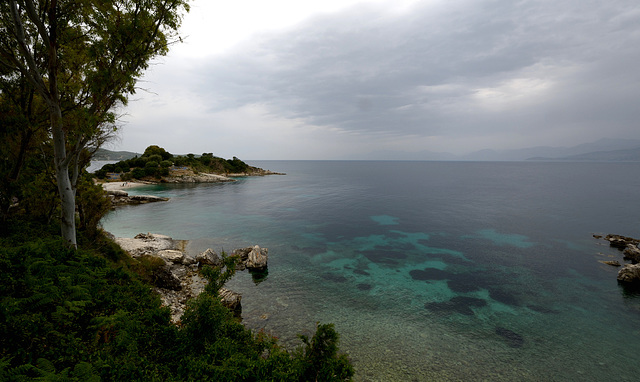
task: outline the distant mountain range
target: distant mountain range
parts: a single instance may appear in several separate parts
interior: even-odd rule
[[[605,138],[596,141],[569,147],[558,147],[540,146],[520,149],[498,150],[487,149],[478,151],[465,155],[456,155],[446,152],[436,152],[425,150],[417,152],[389,151],[380,151],[372,152],[364,156],[356,157],[349,159],[372,160],[400,160],[429,161],[640,161],[640,139],[613,139]],[[128,151],[112,151],[100,148],[92,160],[97,161],[119,161],[129,159],[142,154]]]
[[[416,152],[382,151],[372,152],[363,159],[396,160],[423,160],[456,161],[523,161],[527,160],[552,161],[640,161],[640,140],[634,139],[613,139],[605,138],[596,141],[569,147],[557,147],[541,146],[519,149],[499,150],[485,149],[465,155],[455,155],[450,153],[425,151]]]

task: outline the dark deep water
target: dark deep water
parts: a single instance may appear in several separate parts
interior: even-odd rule
[[[622,262],[622,253],[591,237],[595,233],[613,233],[640,237],[640,163],[281,161],[251,161],[251,165],[288,173],[284,176],[244,178],[234,183],[143,187],[134,192],[172,197],[171,202],[125,207],[109,215],[102,225],[117,236],[131,237],[140,232],[156,232],[191,241],[188,250],[194,253],[210,247],[218,251],[256,244],[269,248],[269,277],[257,286],[248,274],[240,273],[228,285],[243,294],[243,318],[249,327],[268,330],[287,344],[297,344],[296,333],[312,331],[316,322],[333,322],[341,335],[341,348],[353,358],[360,381],[488,380],[497,381],[637,381],[640,375],[640,296],[625,292],[616,282],[617,269],[597,262],[613,258]]]

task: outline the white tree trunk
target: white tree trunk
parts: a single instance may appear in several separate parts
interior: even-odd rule
[[[51,117],[53,141],[55,170],[58,190],[61,201],[61,234],[65,242],[70,246],[77,248],[75,217],[75,187],[73,186],[69,176],[69,162],[66,151],[66,141],[63,126],[61,111],[57,104],[56,107],[52,108]]]

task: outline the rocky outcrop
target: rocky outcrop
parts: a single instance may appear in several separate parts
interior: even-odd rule
[[[209,248],[195,257],[195,261],[199,263],[204,265],[219,266],[222,264],[222,260],[220,256],[216,252]]]
[[[242,296],[238,293],[222,287],[219,291],[219,296],[224,306],[228,308],[238,316],[241,314],[242,307],[241,306],[241,300]]]
[[[623,259],[631,262],[631,264],[625,264],[619,271],[617,277],[618,282],[627,287],[640,288],[640,248],[637,247],[640,245],[640,240],[633,238],[620,235],[609,234],[604,237],[604,240],[608,241],[610,246],[618,249],[623,252]],[[601,261],[602,263],[610,265],[621,266],[621,264],[617,261]],[[592,235],[598,239],[602,239],[602,236],[596,235]]]
[[[154,202],[166,201],[170,200],[167,198],[149,195],[130,195],[126,192],[121,190],[108,190],[107,193],[110,199],[113,206],[127,205],[136,204],[144,204]]]
[[[612,234],[607,234],[604,239],[610,243],[610,246],[615,247],[620,249],[624,249],[630,244],[636,245],[640,244],[640,240],[625,236]]]
[[[626,264],[618,273],[617,280],[622,283],[627,285],[640,286],[640,264]]]
[[[627,245],[623,252],[623,256],[624,260],[626,260],[630,261],[634,264],[640,263],[640,248],[639,250],[636,244],[627,244]]]
[[[640,245],[640,240],[630,237],[619,235],[611,234],[607,234],[604,238],[600,235],[592,235],[598,239],[603,239],[607,241],[611,247],[613,247],[623,251],[623,259],[629,261],[633,264],[640,263],[640,250],[637,245]],[[616,261],[600,261],[606,264],[619,266],[621,264]]]
[[[180,245],[184,246],[184,242],[174,240],[168,236],[157,234],[141,233],[132,238],[115,238],[116,243],[120,245],[121,248],[135,258],[144,255],[150,255],[155,256],[159,251],[166,250],[179,249]]]
[[[260,248],[257,244],[256,246],[237,249],[233,251],[233,256],[239,257],[239,262],[236,267],[237,270],[242,270],[247,269],[251,271],[264,271],[267,269],[268,253],[268,248]]]
[[[121,247],[134,258],[149,256],[159,259],[163,263],[153,271],[152,278],[155,290],[159,295],[164,306],[170,307],[172,320],[178,322],[186,307],[187,302],[190,298],[195,297],[203,291],[207,281],[199,275],[199,269],[204,265],[219,266],[223,263],[221,257],[210,248],[193,257],[185,252],[186,241],[180,240],[175,240],[168,236],[156,234],[142,233],[132,238],[113,238]],[[257,246],[234,250],[233,255],[238,254],[240,263],[236,269],[266,270],[267,264],[267,249]],[[225,288],[221,288],[218,293],[223,304],[239,316],[241,312],[241,295]]]

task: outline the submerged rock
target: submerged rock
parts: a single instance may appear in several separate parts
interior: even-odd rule
[[[613,260],[615,261],[599,261],[602,263],[607,265],[616,266],[621,266],[621,264],[617,261]]]
[[[451,277],[450,276],[449,272],[435,268],[426,268],[423,270],[411,270],[409,273],[412,279],[421,281],[434,280],[445,280]]]
[[[524,338],[519,334],[509,329],[501,327],[496,327],[495,333],[502,337],[506,341],[507,345],[513,348],[519,348],[523,346],[524,342]]]
[[[327,272],[320,275],[321,278],[325,280],[338,283],[342,283],[347,281],[349,280],[345,277],[341,275],[336,274]]]
[[[483,299],[463,296],[459,296],[451,299],[451,300],[444,302],[433,302],[425,304],[425,308],[431,311],[436,312],[449,314],[453,313],[457,313],[470,316],[475,314],[472,307],[482,307],[487,305],[487,302]]]
[[[491,288],[489,291],[489,296],[494,300],[501,303],[508,305],[515,306],[521,306],[519,299],[513,294],[507,292],[501,289],[497,289]]]

